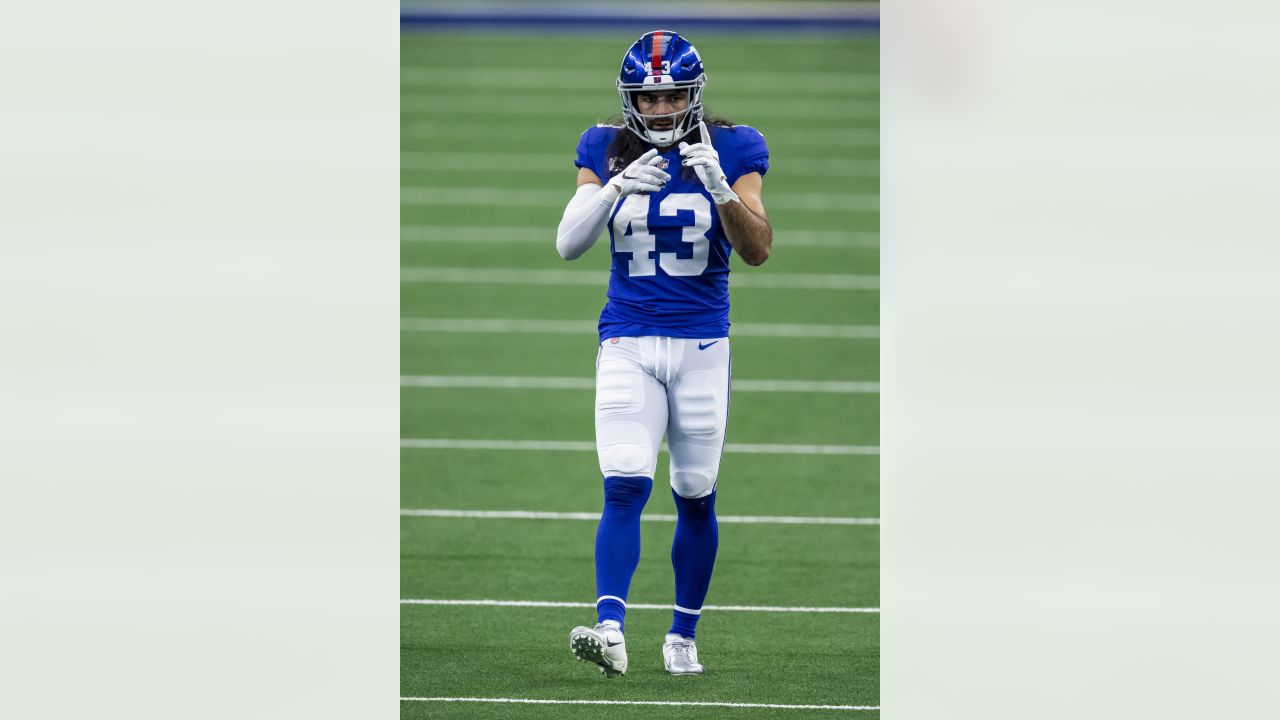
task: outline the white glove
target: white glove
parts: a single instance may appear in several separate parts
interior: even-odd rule
[[[626,195],[659,191],[671,177],[656,165],[662,161],[656,149],[651,149],[613,178],[603,188],[593,183],[581,185],[567,206],[557,232],[557,250],[564,259],[573,260],[580,256],[596,242],[606,226],[611,211],[616,202]]]
[[[670,175],[656,166],[663,160],[655,147],[645,153],[609,181],[609,185],[618,191],[618,199],[636,193],[647,193],[660,191],[670,179]]]
[[[682,141],[679,147],[683,165],[693,168],[699,178],[718,206],[739,199],[730,187],[719,163],[718,152],[708,143],[689,144]]]

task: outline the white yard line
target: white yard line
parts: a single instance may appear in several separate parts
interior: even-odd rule
[[[875,232],[799,230],[779,229],[774,232],[775,247],[784,251],[790,247],[813,247],[880,248],[880,234]]]
[[[567,201],[566,192],[557,190],[540,190],[489,188],[465,188],[437,187],[401,187],[401,205],[462,205],[548,207],[563,206]]]
[[[778,274],[756,273],[747,274],[741,273],[733,273],[730,279],[731,286],[739,287],[793,289],[875,290],[880,288],[879,275],[827,274],[808,274],[796,273]]]
[[[594,378],[552,377],[489,376],[457,376],[411,375],[400,377],[400,387],[457,388],[511,389],[545,389],[590,390],[595,388]]]
[[[595,390],[595,379],[590,377],[489,376],[468,375],[405,375],[400,377],[400,386],[405,387],[508,389],[546,389]],[[734,390],[746,392],[799,392],[832,394],[855,393],[880,393],[879,382],[838,381],[754,380],[734,380],[732,386]]]
[[[832,705],[715,702],[707,701],[603,700],[504,698],[458,697],[400,697],[401,702],[457,702],[556,705],[631,706],[699,707],[745,708],[750,709],[840,710],[849,711],[878,711],[880,706]]]
[[[563,207],[569,196],[564,190],[537,190],[510,188],[429,186],[406,186],[401,188],[400,204],[405,205],[514,206],[527,207]],[[879,194],[823,193],[772,193],[767,196],[767,207],[772,210],[793,210],[855,212],[878,212],[880,203]]]
[[[477,31],[434,36],[430,42],[448,47],[452,43],[474,43],[478,37],[486,43],[519,44],[530,44],[530,36],[526,33],[511,33],[500,30]],[[805,45],[836,46],[843,50],[853,44],[864,43],[878,47],[880,40],[878,36],[870,35],[863,39],[853,35],[842,34],[829,36],[805,34]],[[604,33],[599,37],[579,32],[563,31],[549,31],[550,39],[559,40],[569,37],[575,46],[593,45],[611,50],[617,46],[616,38]],[[753,46],[779,44],[795,45],[796,35],[784,32],[771,35],[753,34],[750,40]],[[409,60],[404,67],[430,68],[448,72],[451,67],[428,63],[419,64]],[[405,0],[404,7],[411,8],[417,5],[433,6],[437,4],[426,0]],[[774,6],[784,8],[786,13],[794,12],[795,4],[785,2]],[[870,10],[878,11],[878,2],[863,3]],[[547,37],[540,35],[536,42],[547,43]],[[504,66],[495,69],[504,71],[509,68]],[[533,3],[525,3],[525,7],[534,7]]]
[[[881,107],[878,100],[822,101],[819,107],[811,108],[809,102],[756,104],[751,111],[750,126],[781,120],[828,120],[847,125],[862,120],[879,120]],[[417,115],[431,117],[451,118],[477,116],[490,117],[502,112],[502,102],[510,99],[495,101],[492,97],[455,95],[444,101],[438,96],[418,97],[411,95],[406,97],[402,94],[400,102],[401,116]],[[570,122],[612,116],[618,112],[615,105],[595,100],[574,102],[563,100],[555,104],[526,103],[520,106],[518,114],[523,117],[563,118]]]
[[[767,207],[771,210],[835,211],[848,212],[879,212],[881,198],[877,194],[831,193],[773,193],[767,196]]]
[[[600,513],[596,512],[497,511],[487,510],[423,509],[400,509],[401,516],[412,517],[487,519],[568,520],[595,521],[600,520]],[[745,524],[816,525],[880,525],[879,518],[826,517],[814,516],[751,516],[717,515],[717,521],[722,523]],[[640,520],[651,522],[675,522],[678,516],[667,514],[643,514]]]
[[[513,151],[519,151],[519,143],[526,143],[546,138],[546,133],[530,126],[513,126],[507,114],[495,114],[491,116],[472,116],[464,123],[436,120],[406,119],[401,122],[401,140],[425,139],[449,142],[451,147],[482,142],[491,144],[495,136],[513,145]],[[880,132],[878,128],[850,128],[847,123],[837,123],[800,129],[790,128],[773,131],[766,127],[761,129],[771,147],[790,149],[801,147],[809,148],[808,153],[829,151],[833,148],[880,148]],[[580,130],[570,129],[562,137],[568,151],[576,146]],[[579,118],[582,127],[586,127],[594,119],[589,117]]]
[[[596,444],[591,441],[549,441],[527,440],[497,440],[434,438],[405,438],[400,440],[400,448],[405,449],[444,449],[522,451],[596,451]]]
[[[401,599],[399,604],[406,605],[475,606],[510,607],[571,608],[595,608],[595,603],[585,602],[519,601],[482,599]],[[709,605],[704,605],[701,609],[713,611],[757,612],[834,613],[879,613],[881,608],[774,606]],[[627,609],[653,610],[672,610],[672,604],[645,604],[627,602]]]
[[[563,441],[435,438],[402,438],[399,446],[404,449],[443,449],[521,451],[585,451],[595,452],[596,446],[593,441]],[[771,444],[726,443],[723,451],[733,454],[783,454],[806,455],[879,455],[879,446]]]
[[[542,225],[520,226],[461,226],[439,225],[406,225],[401,228],[401,241],[406,242],[451,243],[523,243],[544,245],[550,248],[554,243],[554,228]],[[865,232],[792,230],[774,230],[774,249],[784,249],[794,247],[820,247],[862,249],[874,249],[879,247],[879,232]]]
[[[461,171],[541,173],[568,177],[575,172],[572,153],[507,153],[476,151],[462,152],[407,152],[401,152],[400,165],[402,169],[457,172]],[[878,160],[842,160],[838,159],[788,156],[784,161],[773,163],[771,171],[776,174],[828,177],[879,177],[880,165]],[[766,201],[771,197],[766,193]]]
[[[482,243],[524,243],[544,245],[548,247],[554,245],[555,229],[549,226],[451,226],[429,225],[407,225],[401,227],[400,238],[402,242],[459,243],[469,244]]]
[[[400,330],[410,332],[451,332],[497,334],[513,333],[590,335],[596,332],[597,323],[592,321],[491,318],[483,319],[458,318],[402,318]],[[730,332],[731,336],[809,338],[862,339],[879,339],[879,327],[863,325],[828,325],[733,323]]]
[[[820,177],[851,177],[878,178],[880,174],[880,160],[821,158],[794,157],[771,160],[771,177],[801,175]]]
[[[513,268],[406,267],[401,269],[400,282],[564,286],[569,285],[606,287],[609,273],[596,270],[537,270]],[[871,275],[787,273],[783,274],[755,274],[731,273],[730,286],[743,288],[854,290],[879,290],[879,276]]]
[[[849,393],[862,394],[880,394],[880,383],[870,381],[815,381],[793,380],[754,380],[746,379],[733,382],[734,389],[750,392],[799,392],[833,394]]]

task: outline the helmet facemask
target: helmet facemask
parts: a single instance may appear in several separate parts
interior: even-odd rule
[[[706,80],[704,75],[693,80],[681,82],[648,82],[657,78],[647,78],[645,83],[617,83],[625,121],[627,128],[642,139],[654,145],[662,147],[673,145],[699,125],[703,118],[702,93]],[[677,112],[655,115],[642,115],[636,105],[633,97],[639,93],[672,91],[673,90],[687,90],[688,102],[686,108]],[[649,127],[649,121],[670,117],[673,121],[671,128],[658,130]]]

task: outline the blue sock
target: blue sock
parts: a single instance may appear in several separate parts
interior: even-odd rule
[[[647,477],[604,477],[604,508],[597,531],[595,549],[598,621],[614,620],[622,628],[625,612],[625,602],[633,574],[638,564],[640,553],[640,515],[651,493],[652,479]]]
[[[718,528],[715,512],[715,491],[705,497],[694,499],[681,497],[673,491],[677,512],[677,521],[671,556],[675,574],[675,596],[677,609],[673,611],[673,623],[669,632],[693,639],[702,606],[708,591],[718,545]]]

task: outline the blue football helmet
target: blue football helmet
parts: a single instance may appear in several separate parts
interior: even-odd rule
[[[624,56],[617,85],[621,100],[626,127],[642,139],[659,146],[672,145],[698,126],[702,119],[702,93],[706,78],[700,56],[692,44],[673,31],[657,30],[645,34],[629,48]],[[639,92],[666,91],[688,89],[688,105],[684,111],[660,115],[643,115],[637,110],[633,95]],[[667,129],[655,130],[649,126],[649,121],[671,117],[673,125]]]

